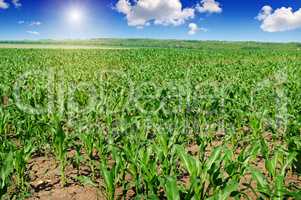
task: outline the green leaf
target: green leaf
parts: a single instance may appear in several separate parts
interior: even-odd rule
[[[232,180],[228,182],[225,188],[221,189],[222,190],[217,190],[217,193],[210,198],[208,199],[215,200],[225,200],[229,199],[230,196],[232,192],[238,191],[237,190],[237,189],[239,185],[238,181]]]
[[[107,170],[107,167],[104,165],[102,165],[101,168],[102,175],[104,179],[105,184],[108,197],[107,198],[112,200],[113,199],[114,199],[115,190],[114,181],[114,169],[110,170],[112,171]]]
[[[279,200],[283,199],[283,191],[285,191],[284,178],[283,176],[277,176],[275,182],[275,191],[276,199],[280,199]]]
[[[179,156],[182,161],[184,165],[184,166],[189,173],[190,175],[195,176],[196,176],[199,168],[198,162],[192,157],[185,152],[184,148],[179,146],[177,149]]]
[[[281,175],[284,176],[285,176],[285,172],[289,165],[291,165],[296,158],[297,154],[297,152],[292,152],[294,153],[290,153],[286,161],[281,170]]]
[[[76,176],[75,179],[79,181],[82,185],[87,185],[95,187],[98,185],[92,181],[90,177],[84,176]]]
[[[208,172],[211,168],[213,164],[221,158],[221,155],[222,147],[217,147],[219,148],[215,148],[213,152],[209,158],[206,162],[205,166],[205,170]]]
[[[166,192],[167,198],[169,200],[180,200],[180,198],[179,191],[178,191],[176,179],[172,177],[168,177],[165,185]]]
[[[254,178],[257,183],[257,186],[260,192],[266,195],[270,195],[270,190],[269,185],[266,179],[262,173],[254,169],[250,172],[252,173],[253,180]]]

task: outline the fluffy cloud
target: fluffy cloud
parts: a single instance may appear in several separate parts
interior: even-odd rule
[[[21,7],[22,5],[19,0],[12,0],[13,5],[17,8]]]
[[[189,30],[188,34],[190,35],[194,35],[200,30],[197,24],[193,23],[190,23],[188,26]]]
[[[199,27],[198,25],[194,23],[190,23],[188,26],[189,29],[188,34],[190,35],[194,35],[198,32],[200,31],[207,32],[208,30],[204,28]]]
[[[8,9],[9,8],[9,4],[6,2],[4,1],[6,0],[0,0],[0,9]],[[20,0],[12,0],[11,3],[17,8],[21,7],[22,5],[20,2]]]
[[[277,9],[274,11],[271,6],[264,6],[261,11],[256,18],[258,20],[262,22],[261,27],[262,30],[268,32],[279,32],[288,31],[296,29],[301,28],[301,8],[298,10],[294,12],[292,8],[288,6],[288,8],[284,7]]]
[[[127,14],[131,12],[131,5],[129,1],[125,0],[119,0],[116,5],[116,8],[118,12],[125,14]]]
[[[273,9],[271,6],[265,5],[267,6],[264,6],[261,10],[261,11],[256,18],[257,19],[260,21],[264,20],[266,18],[272,13]]]
[[[175,26],[183,24],[187,20],[193,18],[195,14],[195,10],[191,8],[183,8],[180,0],[137,0],[132,5],[129,0],[119,0],[115,7],[118,12],[122,13],[126,16],[127,20],[129,26],[144,27],[142,26],[149,25],[152,21],[154,24],[165,25],[175,25]]]
[[[42,23],[39,21],[33,21],[28,24],[31,26],[40,26]]]
[[[28,34],[35,35],[40,35],[40,33],[36,31],[27,31]]]
[[[201,3],[197,5],[196,9],[201,13],[221,13],[222,11],[222,7],[221,9],[220,3],[214,0],[203,0],[200,2]]]
[[[42,22],[38,21],[27,21],[21,20],[17,22],[19,23],[17,24],[23,25],[24,24],[30,26],[38,26],[42,25]]]
[[[5,0],[0,0],[0,9],[5,9],[9,8],[9,4],[4,1]]]

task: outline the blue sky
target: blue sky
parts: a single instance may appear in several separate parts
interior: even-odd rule
[[[241,40],[272,41],[279,42],[296,41],[301,42],[301,0],[295,0],[179,0],[138,0],[138,3],[132,0],[22,0],[0,0],[0,40],[43,39],[74,39],[78,38],[82,39],[107,37],[122,38],[150,38],[173,39],[222,40],[229,40],[233,41]],[[261,12],[261,18],[256,16]],[[119,7],[116,5],[119,1]]]

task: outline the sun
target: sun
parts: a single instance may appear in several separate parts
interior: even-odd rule
[[[83,20],[84,16],[83,13],[80,9],[76,8],[73,8],[69,10],[67,14],[68,14],[68,20],[70,23],[75,25],[76,24],[80,24]]]

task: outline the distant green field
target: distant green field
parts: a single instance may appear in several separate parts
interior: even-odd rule
[[[50,44],[28,43],[29,44],[24,43],[20,44],[7,43],[0,43],[0,49],[127,49],[127,47],[109,46],[105,46],[87,45],[83,45],[61,44]]]
[[[53,40],[27,41],[0,41],[0,46],[7,45],[47,45],[56,45],[60,46],[64,45],[77,46],[87,46],[98,47],[102,46],[107,47],[137,47],[160,48],[185,48],[204,49],[209,50],[207,49],[228,48],[241,49],[239,48],[248,49],[283,49],[291,49],[295,50],[301,48],[301,43],[269,43],[247,42],[234,42],[218,41],[214,41],[176,40],[166,40],[144,39],[93,39],[91,40],[63,40],[59,41]]]
[[[249,199],[298,199],[301,195],[301,100],[301,53],[299,44],[268,44],[249,42],[242,43],[216,42],[139,40],[97,40],[93,41],[70,41],[62,43],[45,41],[36,43],[17,42],[13,45],[29,45],[30,49],[4,48],[6,44],[2,42],[0,50],[0,195],[3,199],[38,197],[43,189],[33,189],[36,182],[50,179],[47,174],[33,176],[32,165],[41,157],[54,160],[57,164],[55,177],[60,177],[59,182],[61,188],[69,188],[71,183],[94,188],[102,194],[103,199],[123,198],[130,194],[130,199]],[[76,49],[35,49],[30,46],[35,45],[69,45]],[[110,47],[124,47],[129,49],[89,49],[90,45],[93,48]],[[81,45],[87,49],[77,49]]]

